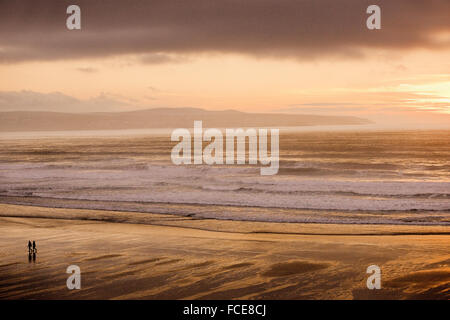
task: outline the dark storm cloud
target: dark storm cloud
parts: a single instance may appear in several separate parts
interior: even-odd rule
[[[180,63],[185,61],[187,60],[181,57],[174,57],[169,55],[157,53],[149,53],[151,54],[146,54],[141,56],[140,62],[144,63],[145,64],[156,64],[175,63]]]
[[[273,56],[306,59],[327,55],[350,57],[362,56],[361,49],[370,48],[402,49],[417,48],[438,48],[449,44],[435,41],[433,36],[440,31],[450,31],[450,0],[261,0],[131,0],[127,1],[119,0],[102,1],[98,0],[56,1],[44,0],[12,1],[0,0],[0,63],[11,63],[32,60],[67,59],[90,57],[101,57],[124,54],[156,54],[161,62],[168,62],[164,55],[182,55],[198,53],[241,53],[262,56]],[[66,9],[71,3],[81,6],[82,30],[68,31],[65,26]],[[382,29],[371,31],[366,29],[366,7],[371,4],[379,4],[382,10]]]

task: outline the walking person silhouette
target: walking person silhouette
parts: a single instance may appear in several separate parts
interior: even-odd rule
[[[37,261],[36,260],[36,256],[37,250],[36,243],[33,239],[32,245],[30,244],[29,243],[29,247],[31,247],[31,250],[29,252],[29,262],[31,262],[31,257],[33,262]]]
[[[28,242],[28,260],[30,263],[33,259],[34,262],[36,258],[35,257],[35,253],[33,251],[32,244],[30,240]]]

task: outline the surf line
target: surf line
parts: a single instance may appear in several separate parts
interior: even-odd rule
[[[233,129],[225,129],[225,144],[226,148],[224,151],[224,136],[221,130],[214,128],[209,128],[203,131],[202,121],[194,121],[193,138],[193,164],[224,165],[224,159],[223,155],[225,151],[225,165],[239,164],[238,165],[246,164],[246,141],[248,137],[248,164],[261,164],[260,175],[273,175],[278,173],[279,165],[279,129],[270,129],[270,144],[271,152],[269,157],[268,152],[268,129],[259,129],[249,128],[245,130],[241,128]],[[172,132],[171,141],[180,141],[173,148],[171,152],[171,160],[175,165],[188,164],[192,164],[192,141],[191,132],[185,128],[177,128]],[[210,142],[210,143],[203,148],[203,142]],[[235,150],[235,142],[236,144],[236,153]]]

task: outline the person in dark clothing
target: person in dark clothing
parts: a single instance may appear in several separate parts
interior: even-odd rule
[[[35,254],[37,251],[36,244],[34,240],[33,241],[33,245],[32,243],[33,251]]]
[[[29,253],[31,253],[32,247],[31,241],[29,239],[28,244],[28,249]]]

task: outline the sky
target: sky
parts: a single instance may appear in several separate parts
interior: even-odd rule
[[[354,115],[380,122],[450,125],[450,1],[446,0],[269,0],[211,0],[169,1],[115,0],[103,1],[81,0],[72,1],[28,0],[0,1],[0,111],[39,110],[70,112],[124,111],[161,107],[194,107],[212,110],[232,109],[249,112],[281,112],[330,115]],[[66,25],[66,7],[76,3],[81,9],[81,30],[67,30]],[[381,30],[370,30],[366,27],[367,7],[376,3],[381,9]]]

